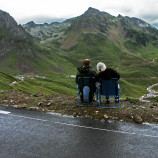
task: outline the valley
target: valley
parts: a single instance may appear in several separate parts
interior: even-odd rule
[[[0,27],[3,34],[0,34],[0,45],[5,41],[5,45],[0,51],[0,71],[7,75],[14,76],[19,75],[46,76],[47,80],[32,80],[28,78],[23,83],[19,83],[12,87],[8,87],[8,83],[2,79],[3,87],[10,89],[14,88],[29,93],[34,94],[41,90],[43,91],[44,95],[57,94],[63,93],[67,95],[76,96],[77,91],[76,84],[73,78],[69,79],[64,76],[76,75],[77,67],[82,65],[79,59],[90,58],[92,62],[92,66],[95,70],[98,62],[104,62],[107,66],[117,70],[121,74],[120,83],[121,88],[120,90],[121,98],[131,97],[132,98],[138,98],[148,92],[146,88],[156,83],[157,83],[158,71],[157,73],[158,61],[158,30],[144,21],[140,19],[121,16],[121,15],[115,17],[105,12],[102,12],[94,8],[90,8],[80,16],[68,19],[60,23],[57,22],[40,24],[36,24],[32,21],[22,26],[18,25],[8,13],[2,12],[0,20],[4,23],[4,25]],[[15,36],[16,29],[12,29],[12,25],[18,30],[24,32]],[[62,76],[57,79],[56,76]],[[32,87],[32,89],[28,89],[27,87]],[[5,24],[9,23],[9,27]],[[11,50],[7,49],[8,46]]]

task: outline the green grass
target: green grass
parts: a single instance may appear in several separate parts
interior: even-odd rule
[[[157,91],[158,91],[158,86],[156,86],[151,89]]]
[[[92,67],[96,68],[96,64],[100,61],[106,63],[107,67],[111,67],[115,69],[119,72],[121,76],[120,83],[120,91],[121,97],[132,97],[137,98],[145,94],[146,93],[148,93],[146,89],[150,86],[155,83],[157,83],[157,80],[150,77],[157,77],[158,75],[157,67],[158,67],[158,57],[157,51],[158,53],[158,48],[154,47],[151,43],[147,44],[145,47],[142,45],[136,45],[135,41],[129,42],[131,41],[128,41],[127,46],[131,47],[132,48],[128,48],[130,52],[131,53],[123,52],[118,46],[106,39],[106,37],[105,37],[100,34],[91,34],[89,33],[83,34],[84,33],[80,34],[76,46],[72,47],[67,50],[67,59],[71,62],[73,62],[75,67],[82,65],[77,59],[90,58],[92,62]],[[154,63],[153,61],[154,58]]]
[[[0,73],[1,74],[0,79],[0,90],[4,90],[15,89],[26,92],[31,94],[35,94],[39,92],[40,91],[42,91],[44,95],[61,94],[77,97],[77,86],[74,78],[67,77],[63,75],[59,76],[55,76],[51,75],[49,76],[45,79],[37,77],[30,76],[28,77],[25,76],[25,78],[24,82],[19,82],[16,84],[12,86],[9,86],[10,83],[16,80],[15,78],[10,76],[3,73]],[[120,86],[120,94],[121,98],[125,98],[130,97],[137,98],[149,92],[145,89],[148,87],[155,83],[156,83],[157,80],[155,79],[149,79],[143,80],[140,78],[135,79],[129,78],[121,78],[119,82]],[[30,79],[33,78],[35,79]]]
[[[12,89],[10,85],[9,87],[9,85],[5,83],[0,80],[0,90],[8,90]]]
[[[7,90],[12,89],[12,87],[8,85],[11,83],[15,81],[16,81],[16,79],[10,75],[6,74],[2,72],[0,72],[0,90]]]
[[[157,77],[158,75],[157,66],[158,68],[158,48],[153,46],[150,42],[146,47],[141,46],[134,48],[135,44],[134,41],[127,41],[124,43],[128,49],[129,49],[130,53],[125,52],[116,45],[110,41],[104,36],[100,34],[93,34],[87,33],[85,34],[81,33],[77,41],[77,45],[72,47],[68,49],[63,49],[50,48],[37,44],[36,46],[40,53],[31,58],[29,56],[23,57],[18,57],[15,52],[12,52],[7,59],[4,59],[4,63],[5,71],[16,75],[21,72],[16,69],[18,61],[22,60],[25,62],[29,61],[29,65],[33,70],[36,74],[47,77],[47,79],[38,79],[32,80],[29,78],[24,81],[13,86],[16,89],[24,91],[29,93],[34,94],[42,90],[44,95],[59,94],[63,94],[73,96],[77,96],[77,87],[74,79],[65,77],[68,75],[75,75],[77,71],[76,67],[77,68],[83,64],[79,62],[79,59],[90,58],[92,62],[92,67],[96,69],[96,64],[101,61],[105,63],[109,67],[116,69],[120,73],[121,77],[119,82],[120,84],[120,94],[122,98],[130,97],[137,98],[149,92],[147,92],[146,88],[157,82],[157,78],[150,78],[153,77]],[[13,77],[1,73],[0,82],[0,89],[8,89],[13,88],[7,85],[15,80]],[[66,40],[69,40],[73,33],[71,33]]]
[[[75,84],[74,79],[68,78],[59,77],[55,77],[53,78],[49,78],[45,79],[39,78],[35,78],[34,80],[30,79],[27,79],[23,82],[21,82],[13,86],[14,88],[28,93],[35,94],[40,91],[42,91],[44,95],[61,94],[63,94],[71,96],[76,96],[77,92],[77,86]]]

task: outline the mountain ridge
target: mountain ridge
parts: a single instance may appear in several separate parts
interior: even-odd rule
[[[52,45],[54,43],[58,44],[62,48],[68,48],[75,45],[78,42],[72,42],[68,40],[69,36],[75,41],[77,40],[79,35],[81,32],[94,33],[100,33],[106,37],[104,38],[111,38],[110,34],[113,33],[112,37],[115,34],[111,31],[117,32],[114,30],[118,30],[118,27],[121,27],[123,29],[115,36],[124,36],[119,38],[131,38],[131,40],[133,40],[137,41],[138,36],[146,36],[146,34],[147,34],[158,35],[158,31],[157,29],[146,22],[138,18],[118,15],[117,17],[113,16],[106,12],[102,12],[94,8],[90,7],[89,7],[87,11],[86,11],[81,15],[77,17],[71,18],[71,20],[68,19],[61,23],[56,23],[59,25],[55,28],[52,27],[50,30],[49,27],[53,24],[48,24],[46,27],[46,24],[40,24],[33,25],[34,27],[33,28],[29,27],[28,23],[22,26],[33,36],[44,43],[48,40],[48,41],[52,41]],[[146,33],[142,35],[138,35],[136,31],[142,31],[140,32],[144,33]],[[143,44],[146,45],[145,43],[150,39],[146,39]],[[131,34],[135,34],[137,35],[135,35],[131,37]],[[149,40],[154,40],[154,37]],[[63,28],[58,30],[57,27],[60,28]],[[117,39],[116,38],[116,37],[112,39],[111,40]]]

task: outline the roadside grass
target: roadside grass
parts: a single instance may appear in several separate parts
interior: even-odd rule
[[[139,103],[141,101],[137,98],[127,97],[121,100],[125,101],[129,101],[131,103]]]

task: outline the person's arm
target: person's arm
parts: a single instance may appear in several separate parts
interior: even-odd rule
[[[95,70],[94,71],[94,76],[97,77],[97,74]]]
[[[113,70],[113,74],[114,73],[116,78],[119,80],[120,78],[120,74],[115,70]]]
[[[120,79],[120,75],[115,69],[116,76],[118,80]]]
[[[78,85],[78,77],[81,77],[81,74],[78,70],[76,77],[76,82]]]
[[[98,83],[101,76],[100,75],[100,71],[99,74],[97,74],[96,80]]]
[[[95,78],[96,83],[97,81],[97,74],[95,70],[93,68],[92,70],[93,75]]]
[[[97,77],[97,75],[96,71],[92,68],[90,68],[89,74],[92,76]]]
[[[78,85],[78,74],[77,72],[76,78],[76,82]]]
[[[119,81],[120,77],[120,75],[117,71],[118,75],[117,79],[118,78]]]

